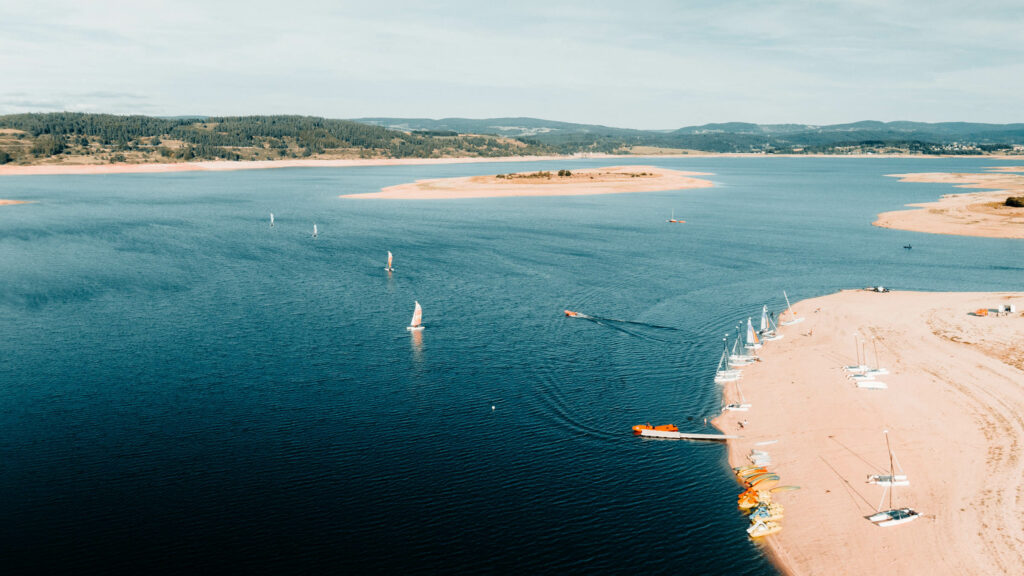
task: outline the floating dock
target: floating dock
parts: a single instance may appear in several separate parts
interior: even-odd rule
[[[702,441],[723,441],[731,439],[737,439],[741,437],[734,435],[712,434],[692,433],[688,433],[672,431],[665,431],[646,429],[640,430],[640,435],[644,437],[649,437],[673,439],[704,440]]]

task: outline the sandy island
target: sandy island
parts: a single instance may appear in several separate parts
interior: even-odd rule
[[[697,172],[686,172],[650,166],[615,166],[601,168],[572,170],[570,176],[559,176],[557,172],[507,174],[424,180],[388,187],[374,193],[342,195],[342,198],[377,199],[455,199],[534,196],[554,196],[585,195],[659,191],[710,187],[714,184],[710,181],[691,177],[709,174]]]
[[[8,200],[0,199],[0,205],[10,205],[23,204],[28,203],[28,201],[10,200]]]
[[[889,175],[900,178],[901,182],[947,183],[962,188],[998,189],[998,192],[988,192],[945,195],[937,202],[910,204],[917,210],[904,210],[882,213],[873,224],[877,226],[919,232],[1001,238],[1011,238],[1024,239],[1024,208],[1004,206],[1007,196],[1024,196],[1024,175],[1011,173],[1024,171],[1024,167],[1001,167],[993,169],[992,173],[971,174],[967,173],[918,173]]]
[[[766,343],[760,354],[763,361],[745,368],[741,384],[750,412],[727,412],[714,421],[722,431],[744,435],[728,445],[731,465],[746,465],[751,448],[769,451],[782,484],[802,485],[800,491],[775,493],[775,500],[785,507],[782,532],[762,539],[779,567],[787,574],[1019,574],[1024,554],[1024,364],[1024,293],[939,293],[847,291],[794,304],[805,322],[781,328],[785,339]],[[922,515],[916,522],[882,529],[865,519],[880,503],[884,487],[865,483],[868,474],[888,474],[889,462],[883,431],[888,429],[895,453],[911,485],[896,488],[894,505],[913,507]],[[876,365],[872,339],[877,343],[878,358],[892,374],[876,378],[889,384],[887,390],[858,389],[841,367],[856,364],[854,333],[867,339],[868,365]],[[1017,312],[1003,317],[969,315],[970,311],[1015,303]],[[725,384],[727,402],[737,396],[734,384]]]

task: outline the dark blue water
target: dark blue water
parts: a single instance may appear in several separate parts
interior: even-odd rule
[[[781,310],[783,289],[795,300],[875,283],[910,290],[1019,290],[1024,271],[1020,241],[926,235],[871,227],[875,214],[951,192],[947,186],[899,183],[885,173],[981,169],[995,162],[981,160],[698,158],[657,161],[661,166],[714,172],[715,189],[584,197],[422,201],[357,201],[336,197],[420,178],[607,165],[597,160],[517,164],[248,171],[235,173],[1,178],[0,197],[35,200],[34,204],[0,207],[0,556],[8,570],[77,573],[168,570],[312,572],[634,572],[690,574],[773,574],[757,546],[747,540],[722,445],[639,440],[629,426],[650,420],[700,432],[721,401],[712,379],[722,334],[765,304]],[[416,299],[423,305],[426,329],[418,338],[405,331]],[[566,319],[564,308],[627,322]],[[387,249],[396,255],[394,274],[383,271]],[[672,208],[686,225],[665,224]]]

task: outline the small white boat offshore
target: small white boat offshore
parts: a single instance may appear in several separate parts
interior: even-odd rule
[[[388,254],[387,259],[387,265],[384,269],[389,272],[395,271],[394,270],[393,266],[392,268],[393,256],[392,254],[389,250],[387,253]]]
[[[422,309],[420,304],[415,300],[415,306],[413,315],[410,324],[407,328],[407,330],[412,331],[420,331],[424,329],[424,326],[422,324]]]
[[[674,214],[674,209],[673,209],[671,214],[672,214],[670,219],[665,222],[670,223],[685,223],[685,221],[683,220],[675,219]]]
[[[804,317],[797,317],[788,299],[788,296],[784,290],[784,297],[788,308],[780,314],[780,320],[779,324],[782,326],[793,325],[804,321]]]
[[[274,227],[275,226],[274,215],[271,211],[270,216],[270,227]]]
[[[317,226],[314,222],[313,227],[313,231],[312,236],[313,238],[317,238],[318,236],[318,231]]]

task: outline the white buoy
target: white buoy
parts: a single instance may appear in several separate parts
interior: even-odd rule
[[[492,411],[494,411],[496,407],[493,405],[492,406]]]

